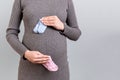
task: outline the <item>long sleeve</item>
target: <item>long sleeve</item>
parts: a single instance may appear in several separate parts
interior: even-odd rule
[[[81,30],[79,29],[77,21],[75,12],[74,7],[72,0],[68,0],[68,4],[67,17],[66,23],[64,23],[64,31],[60,32],[62,34],[69,38],[70,40],[74,40],[75,41],[79,39],[77,38],[79,38],[81,34]]]
[[[19,29],[22,18],[22,10],[20,0],[15,0],[14,3],[12,10],[11,18],[10,19],[8,28],[6,30],[6,38],[8,42],[14,50],[18,53],[19,53],[20,56],[24,56],[23,55],[27,49],[24,45],[25,44],[21,44],[23,43],[19,41],[18,35],[20,31]]]

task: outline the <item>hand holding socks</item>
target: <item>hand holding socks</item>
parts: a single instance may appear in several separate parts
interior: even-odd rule
[[[49,57],[49,59],[47,63],[43,64],[42,65],[50,71],[57,71],[58,70],[58,66],[54,63],[51,57]],[[34,27],[33,31],[36,33],[41,34],[39,33],[44,33],[47,27],[46,25],[45,25],[39,20],[35,27]]]
[[[49,59],[47,63],[46,63],[42,65],[50,71],[57,71],[58,70],[58,66],[54,63],[51,57],[49,57]]]
[[[35,27],[34,27],[33,31],[36,33],[44,33],[45,29],[46,31],[47,26],[45,25],[39,20]]]

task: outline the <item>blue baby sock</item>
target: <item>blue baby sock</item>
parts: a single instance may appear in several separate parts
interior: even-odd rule
[[[44,33],[47,27],[46,25],[45,25],[39,20],[35,27],[34,27],[33,31],[36,33]]]

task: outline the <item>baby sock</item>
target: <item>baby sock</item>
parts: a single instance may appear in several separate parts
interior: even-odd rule
[[[46,31],[47,26],[45,25],[39,20],[35,27],[34,27],[33,31],[36,33],[44,33],[45,29]]]
[[[42,65],[50,71],[57,71],[58,70],[58,66],[54,63],[51,57],[49,57],[49,59],[47,63],[46,63]]]

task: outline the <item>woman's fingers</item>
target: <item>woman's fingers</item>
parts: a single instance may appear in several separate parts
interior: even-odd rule
[[[48,62],[49,58],[49,56],[47,55],[38,55],[33,59],[34,63],[40,63],[40,64]]]
[[[30,62],[35,63],[45,63],[49,60],[49,56],[47,55],[45,55],[41,53],[38,51],[26,51],[25,56]]]
[[[56,29],[55,25],[56,27],[56,25],[59,21],[56,17],[52,16],[48,16],[50,17],[43,17],[41,20],[41,21],[44,25],[51,26],[55,27]]]
[[[37,58],[36,60],[36,58],[31,61],[34,63],[44,63],[48,62],[49,58],[45,58],[44,57],[40,58]]]
[[[57,16],[46,16],[48,17],[43,17],[39,20],[44,21],[52,21],[57,19]]]
[[[44,24],[48,26],[55,26],[56,22],[55,24],[55,21],[43,21],[43,25]]]
[[[34,63],[35,62],[47,61],[50,59],[46,58],[41,58],[39,59],[34,59]]]
[[[48,62],[49,61],[38,61],[34,63],[38,64],[44,64]]]
[[[41,18],[43,19],[39,19],[43,22],[42,23],[48,26],[51,26],[55,28],[55,29],[62,30],[64,29],[64,26],[61,20],[56,16],[48,16],[46,17]]]
[[[34,63],[44,63],[48,62],[49,58],[41,57],[43,58],[34,59]]]
[[[38,60],[48,60],[49,58],[50,57],[39,56],[41,57],[36,57],[33,59]]]
[[[49,56],[47,55],[36,55],[35,57],[36,59],[43,58],[49,58]]]

